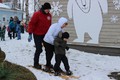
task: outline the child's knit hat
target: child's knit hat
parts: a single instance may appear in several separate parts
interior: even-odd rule
[[[70,36],[68,32],[64,32],[63,34],[62,32],[62,38],[64,38],[68,39]]]

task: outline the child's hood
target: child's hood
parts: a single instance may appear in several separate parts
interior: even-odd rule
[[[61,31],[59,32],[57,37],[60,38],[62,38],[62,33],[64,32]]]
[[[62,17],[58,20],[58,24],[62,27],[63,24],[68,22],[68,20],[66,18]]]

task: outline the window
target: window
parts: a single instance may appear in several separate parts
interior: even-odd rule
[[[5,17],[3,17],[3,21],[5,21]]]

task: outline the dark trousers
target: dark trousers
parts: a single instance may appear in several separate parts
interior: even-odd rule
[[[15,37],[16,33],[14,32],[9,32],[8,34],[11,40],[13,36],[13,40],[16,36]]]
[[[38,65],[39,63],[39,57],[41,52],[42,54],[42,46],[44,35],[37,35],[33,34],[34,40],[35,45],[36,49],[34,56],[34,65]]]
[[[12,28],[11,31],[8,32],[8,34],[11,40],[12,38],[13,36],[13,40],[15,38],[17,34],[16,33],[15,28]]]
[[[69,66],[68,60],[66,56],[67,55],[56,54],[55,56],[55,60],[56,62],[54,66],[54,71],[57,72],[59,71],[59,69],[61,62],[62,61],[65,67],[65,70],[68,71],[70,67]]]
[[[54,46],[48,43],[44,42],[44,45],[46,53],[46,66],[50,67],[51,65],[51,61],[53,56],[54,50]]]

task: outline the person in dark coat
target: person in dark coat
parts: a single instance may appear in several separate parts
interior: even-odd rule
[[[0,26],[0,39],[1,37],[1,24]]]
[[[2,27],[1,29],[2,25],[1,20],[0,21],[0,39],[1,37],[1,31]]]
[[[13,21],[13,17],[10,17],[10,19],[8,27],[7,26],[8,35],[10,38],[11,40],[12,38],[12,29],[14,25]]]
[[[46,2],[46,4],[45,2],[43,6],[42,4],[42,8],[38,11],[34,13],[28,25],[28,31],[29,35],[28,40],[30,42],[32,38],[32,33],[33,35],[34,41],[36,48],[35,46],[36,50],[34,56],[34,67],[40,69],[41,67],[41,65],[39,63],[39,57],[41,52],[42,54],[42,47],[43,39],[51,24],[52,18],[51,14],[49,13],[51,8],[51,7],[50,3]]]
[[[61,61],[62,61],[65,67],[66,73],[67,75],[71,75],[72,73],[70,70],[70,68],[67,57],[66,56],[66,50],[70,49],[69,48],[67,45],[67,40],[69,37],[69,33],[67,32],[62,33],[61,30],[58,35],[55,39],[54,41],[55,55],[55,60],[56,62],[54,66],[55,76],[61,75],[60,74],[59,68],[61,63]]]
[[[20,24],[21,32],[22,33],[24,33],[25,28],[25,24],[23,20],[22,20]]]
[[[5,37],[6,27],[4,24],[1,30],[1,41],[5,41]]]
[[[20,35],[20,33],[18,33],[18,29],[20,25],[20,21],[17,16],[14,16],[14,18],[10,17],[10,21],[8,26],[8,34],[11,40],[13,36],[13,39],[15,39],[17,37],[18,34]],[[21,30],[19,29],[19,30]],[[20,36],[21,37],[21,36]],[[21,39],[21,38],[20,39]]]

